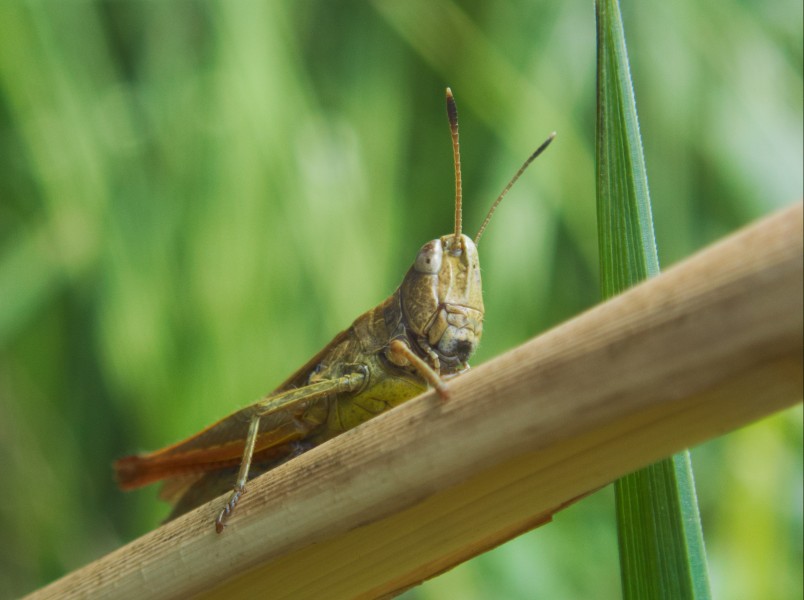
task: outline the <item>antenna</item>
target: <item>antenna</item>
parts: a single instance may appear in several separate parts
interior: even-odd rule
[[[510,189],[532,162],[546,149],[556,136],[556,132],[552,132],[548,138],[530,155],[509,182],[494,202],[487,214],[474,240],[475,245],[478,245],[481,237],[491,218],[497,207]]]
[[[457,107],[451,89],[447,86],[446,93],[447,110],[452,141],[455,173],[455,186],[456,190],[455,205],[455,240],[459,243],[461,248],[463,245],[461,241],[462,219],[462,188],[460,158],[458,122],[458,116]]]

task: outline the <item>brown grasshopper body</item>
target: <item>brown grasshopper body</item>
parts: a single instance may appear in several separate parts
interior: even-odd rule
[[[474,241],[461,233],[461,189],[458,144],[457,113],[451,91],[446,90],[456,168],[456,209],[455,232],[424,244],[399,288],[388,299],[364,314],[270,394],[183,441],[153,453],[122,458],[115,463],[118,481],[122,489],[131,489],[165,479],[162,496],[175,504],[171,519],[227,491],[236,477],[234,489],[216,521],[216,530],[222,531],[249,479],[423,392],[430,385],[445,399],[448,393],[444,380],[469,368],[467,362],[480,342],[484,312],[477,242],[496,205],[531,161],[552,141],[553,135],[528,159],[494,204]]]

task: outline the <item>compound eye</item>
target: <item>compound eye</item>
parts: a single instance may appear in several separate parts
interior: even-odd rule
[[[417,272],[427,274],[434,274],[438,273],[441,267],[442,259],[442,246],[440,240],[433,240],[424,245],[420,250],[417,256],[414,264],[414,268]]]

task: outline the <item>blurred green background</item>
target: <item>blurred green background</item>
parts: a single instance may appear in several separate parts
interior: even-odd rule
[[[0,505],[0,598],[23,594],[120,546],[156,526],[167,510],[152,488],[124,495],[114,485],[110,464],[118,456],[174,442],[269,391],[357,316],[392,293],[422,243],[452,228],[453,174],[442,90],[452,85],[461,115],[466,230],[474,232],[492,200],[529,152],[555,129],[559,139],[520,181],[498,212],[482,242],[487,321],[476,365],[597,303],[598,291],[594,193],[595,40],[593,2],[484,1],[266,2],[66,2],[55,1],[3,2],[0,8],[0,476],[5,497]],[[802,196],[802,4],[794,1],[712,2],[642,0],[622,5],[645,147],[660,257],[666,267],[725,234]],[[715,597],[735,599],[802,597],[802,413],[799,407],[692,451]],[[554,521],[407,593],[406,598],[618,598],[619,576],[611,492],[605,489],[559,515]]]

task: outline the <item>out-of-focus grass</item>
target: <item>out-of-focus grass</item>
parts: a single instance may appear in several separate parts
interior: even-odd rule
[[[477,364],[595,303],[598,291],[594,199],[594,27],[591,3],[579,2],[440,3],[379,1],[371,2],[4,3],[0,8],[0,475],[6,495],[0,509],[0,596],[17,596],[95,558],[153,527],[165,513],[154,489],[125,495],[115,490],[109,463],[121,454],[158,447],[185,436],[271,389],[351,320],[392,292],[421,243],[451,229],[453,181],[442,88],[451,84],[461,112],[467,231],[471,231],[522,159],[553,129],[560,137],[511,192],[481,243],[486,293],[486,333]],[[649,1],[623,5],[662,262],[666,266],[737,227],[802,195],[801,5]],[[714,595],[727,598],[801,597],[801,412],[799,408],[693,451]],[[408,593],[410,597],[619,597],[619,577],[611,496],[607,490],[562,513],[556,521]]]

